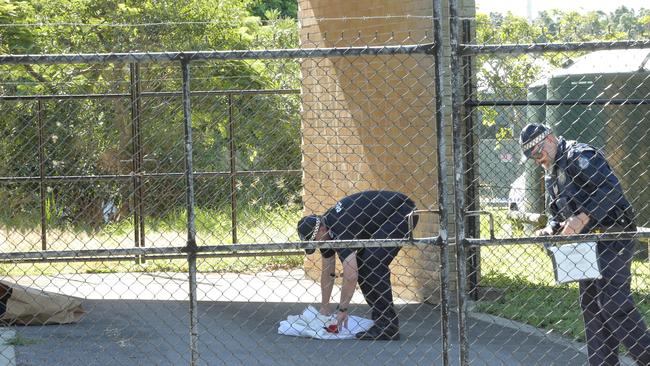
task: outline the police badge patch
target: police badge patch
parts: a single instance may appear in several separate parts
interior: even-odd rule
[[[586,169],[589,165],[589,160],[588,158],[584,156],[580,156],[578,160],[578,164],[581,169]]]
[[[566,183],[566,175],[564,171],[562,170],[561,169],[558,173],[558,180],[559,184],[563,185],[563,187]]]

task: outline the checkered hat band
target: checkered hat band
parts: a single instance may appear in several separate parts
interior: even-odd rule
[[[321,221],[320,217],[317,217],[316,220],[313,233],[312,234],[309,240],[309,241],[313,241],[315,238],[319,230]]]
[[[530,141],[522,145],[522,149],[526,151],[534,147],[550,134],[550,131],[547,130],[542,133]]]

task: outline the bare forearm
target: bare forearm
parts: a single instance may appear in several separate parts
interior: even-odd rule
[[[342,308],[348,308],[355,291],[357,282],[356,278],[353,279],[344,277],[341,290],[341,295],[339,305]]]
[[[358,277],[358,272],[356,260],[356,253],[350,255],[344,260],[343,265],[343,281],[341,291],[341,297],[338,305],[342,308],[347,308],[351,301],[353,295],[355,291]]]
[[[326,307],[329,304],[335,280],[335,260],[332,258],[323,258],[322,264],[321,279],[321,304]]]
[[[334,283],[334,277],[321,273],[321,305],[325,305],[329,304],[331,297],[332,292]]]

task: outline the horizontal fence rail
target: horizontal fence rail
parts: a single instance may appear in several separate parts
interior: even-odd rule
[[[25,182],[50,181],[54,182],[61,181],[89,181],[122,180],[129,180],[135,177],[148,178],[174,178],[183,177],[185,173],[135,173],[125,175],[79,176],[55,176],[33,177],[0,177],[0,183],[10,184],[11,183]],[[239,176],[243,177],[258,176],[274,176],[290,174],[297,174],[302,173],[298,170],[279,170],[277,171],[239,171],[235,173],[225,172],[193,172],[194,177],[222,177]]]
[[[74,99],[126,98],[131,97],[130,93],[114,93],[110,94],[79,94],[73,95],[69,94],[49,95],[16,95],[14,96],[0,95],[0,100],[42,100],[53,99],[57,100]],[[252,94],[257,95],[270,94],[274,95],[287,94],[298,94],[301,92],[296,89],[277,89],[275,90],[237,90],[191,91],[189,95],[194,96],[221,95],[243,95]],[[182,92],[141,92],[139,95],[143,97],[166,96],[182,96]]]
[[[318,58],[329,57],[342,57],[368,55],[424,54],[430,53],[434,44],[420,44],[422,45],[376,46],[306,49],[263,50],[257,51],[253,50],[178,52],[162,52],[140,53],[135,52],[107,54],[89,54],[71,55],[67,54],[55,55],[0,55],[0,64],[31,64],[35,63],[44,64],[105,63],[111,62],[136,63],[158,62],[217,60],[240,60]]]
[[[439,245],[439,238],[422,238],[413,241],[392,239],[378,240],[329,240],[325,242],[294,242],[259,244],[251,244],[241,243],[233,245],[202,245],[193,250],[197,254],[220,254],[247,255],[263,254],[267,251],[293,250],[301,249],[303,252],[293,252],[289,254],[304,254],[304,249],[371,248],[387,248],[413,246],[424,246]],[[98,257],[105,257],[154,254],[174,254],[188,252],[186,247],[164,247],[160,248],[150,247],[148,248],[106,249],[98,250],[54,251],[0,253],[0,261],[9,261],[17,259],[32,259],[67,258],[71,261],[75,261],[77,257],[87,258]]]
[[[464,55],[501,54],[506,54],[513,55],[531,53],[554,52],[581,51],[612,50],[641,49],[650,48],[650,40],[624,40],[621,41],[574,42],[558,43],[522,44],[491,44],[481,45],[463,44],[459,45],[459,52]]]

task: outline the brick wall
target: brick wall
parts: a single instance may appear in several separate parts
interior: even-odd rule
[[[367,189],[385,189],[401,191],[412,197],[420,208],[437,208],[437,159],[435,121],[435,94],[433,57],[428,55],[371,56],[306,59],[301,62],[302,82],[302,155],[305,213],[322,213],[343,196]],[[299,0],[300,37],[302,48],[396,45],[432,42],[432,1],[387,1]],[[392,264],[394,290],[400,297],[437,302],[439,257],[437,249],[405,248]],[[416,236],[437,236],[437,216],[422,217]],[[315,279],[319,274],[319,254],[309,256],[305,264],[306,272]],[[450,150],[448,156],[450,175],[452,170]],[[473,6],[461,11],[473,11]]]

